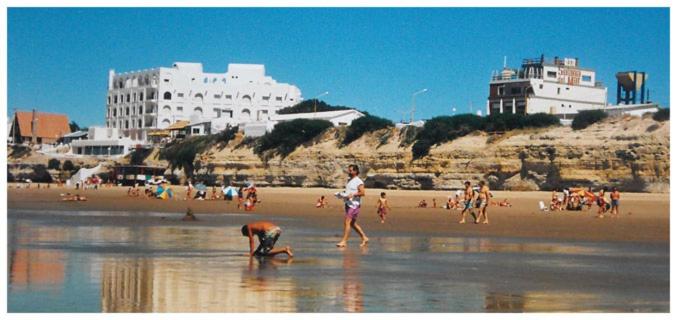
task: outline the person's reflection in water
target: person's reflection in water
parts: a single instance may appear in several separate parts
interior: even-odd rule
[[[276,276],[275,273],[279,266],[289,265],[293,262],[293,258],[287,258],[287,259],[268,257],[254,256],[249,258],[248,267],[248,276],[244,278],[245,285],[250,288],[256,290],[266,290],[268,287],[268,280]]]
[[[360,253],[358,253],[349,249],[342,249],[344,261],[343,259],[344,280],[342,293],[344,304],[344,310],[348,312],[363,312],[364,307],[362,283],[359,274],[359,266],[360,256],[368,253],[368,247],[362,247]]]

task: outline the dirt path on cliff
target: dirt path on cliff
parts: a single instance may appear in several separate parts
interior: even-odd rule
[[[438,236],[515,237],[526,237],[552,239],[598,241],[620,241],[669,243],[669,194],[621,194],[621,217],[617,219],[595,219],[596,206],[591,211],[545,213],[538,211],[538,200],[548,203],[549,192],[510,192],[494,191],[495,200],[508,199],[514,206],[510,208],[489,207],[490,225],[457,224],[459,211],[451,211],[440,208],[413,208],[422,198],[432,205],[432,198],[436,198],[438,207],[442,206],[450,192],[440,191],[413,191],[368,189],[359,221],[367,233],[421,233]],[[196,214],[225,213],[237,212],[236,202],[218,201],[150,200],[126,197],[126,188],[117,187],[79,192],[90,199],[86,202],[61,202],[59,194],[75,190],[62,188],[38,189],[16,189],[11,183],[8,190],[8,209],[15,209],[150,212],[185,212],[189,206]],[[340,233],[343,216],[341,203],[332,197],[333,193],[340,190],[313,188],[259,188],[259,196],[262,201],[255,212],[274,221],[279,217],[297,217],[298,224],[324,228],[336,235]],[[375,204],[380,191],[386,191],[393,210],[389,215],[386,224],[380,224],[376,213]],[[330,208],[316,209],[314,203],[321,194],[329,198]],[[184,188],[180,186],[177,190],[182,200],[184,195]]]

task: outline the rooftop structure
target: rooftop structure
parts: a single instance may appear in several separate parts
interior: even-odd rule
[[[58,139],[71,132],[69,124],[68,116],[64,114],[59,114],[40,112],[34,111],[17,111],[11,123],[9,141],[16,143],[22,143],[26,142],[39,144],[46,143],[56,143]]]
[[[543,55],[539,58],[531,59],[523,59],[521,67],[517,69],[508,68],[506,61],[502,70],[493,72],[490,82],[489,96],[487,102],[487,114],[512,113],[522,114],[545,113],[553,114],[565,117],[570,114],[572,115],[583,109],[600,109],[605,107],[607,103],[607,90],[601,82],[596,81],[596,74],[592,69],[580,67],[579,58],[562,58],[556,57],[549,61]]]

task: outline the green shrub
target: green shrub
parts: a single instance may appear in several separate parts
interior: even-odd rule
[[[394,126],[393,122],[390,120],[370,115],[365,115],[365,116],[354,120],[348,128],[346,134],[345,138],[343,140],[342,144],[347,145],[354,141],[358,139],[366,133]]]
[[[287,107],[276,112],[279,114],[308,113],[317,111],[318,112],[331,111],[346,110],[353,109],[345,106],[332,106],[320,100],[314,99],[303,101],[293,106]]]
[[[167,145],[160,151],[159,158],[168,161],[172,170],[176,168],[183,169],[187,177],[193,177],[194,163],[196,155],[205,151],[217,144],[225,145],[234,138],[239,129],[237,127],[229,127],[218,133],[210,135],[200,136],[192,136],[182,140],[175,141]]]
[[[416,138],[418,134],[422,129],[422,128],[414,126],[405,126],[401,129],[400,134],[400,147],[405,147],[410,145],[416,141]]]
[[[76,169],[74,165],[71,160],[66,160],[63,162],[62,169],[65,171],[73,172]]]
[[[608,114],[602,110],[585,110],[577,113],[574,118],[572,122],[572,128],[575,130],[579,130],[584,129],[591,125],[600,121],[608,117]]]
[[[254,150],[257,154],[261,155],[268,150],[274,150],[281,155],[286,156],[295,150],[298,146],[311,140],[317,136],[328,128],[332,127],[332,123],[326,120],[310,119],[294,119],[296,120],[282,122],[277,124],[272,131],[259,138]]]
[[[479,116],[471,114],[464,114],[453,116],[444,116],[436,117],[426,122],[422,129],[416,137],[417,141],[412,148],[412,153],[415,160],[428,154],[430,148],[435,145],[450,141],[468,134],[474,131],[497,132],[501,132],[526,128],[537,128],[555,125],[559,125],[559,120],[556,116],[542,113],[529,115],[513,114],[497,114],[488,116],[483,118]]]
[[[659,108],[659,110],[655,113],[653,114],[652,118],[656,121],[662,122],[665,121],[669,120],[670,114],[670,109],[668,108]]]
[[[48,165],[47,168],[50,169],[54,169],[58,170],[61,166],[61,162],[57,159],[56,159],[53,158],[48,161]]]

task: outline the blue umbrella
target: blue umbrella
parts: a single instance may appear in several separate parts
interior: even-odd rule
[[[223,194],[227,196],[229,195],[233,197],[237,196],[237,190],[234,188],[230,186],[227,187],[223,189]]]
[[[195,185],[196,190],[203,192],[205,192],[207,189],[206,185],[205,185],[202,183],[197,183],[199,184]]]

